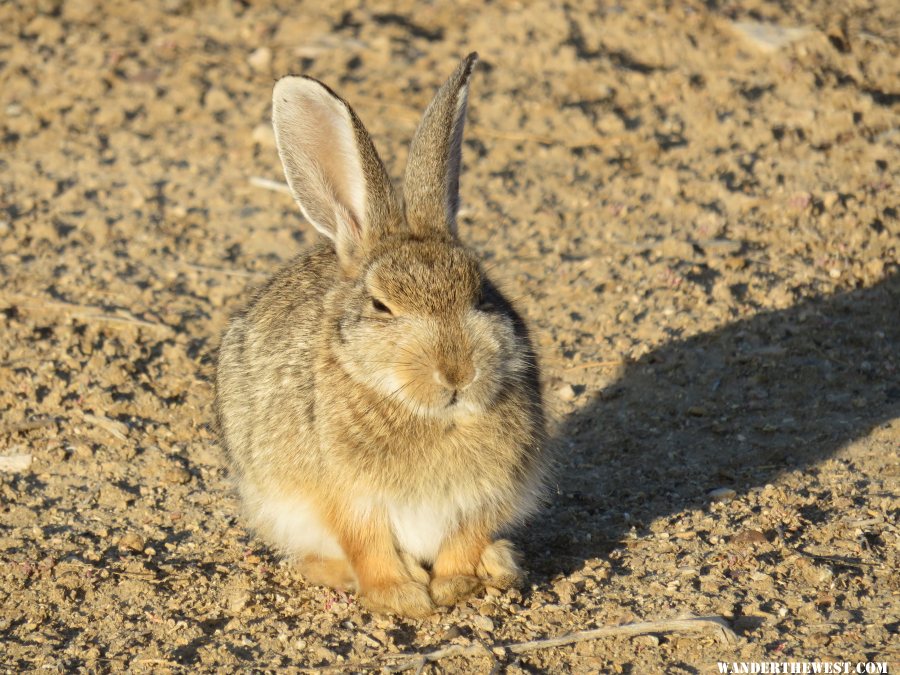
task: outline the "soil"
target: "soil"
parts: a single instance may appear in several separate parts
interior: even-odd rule
[[[451,647],[494,647],[602,626],[694,616],[721,616],[739,637],[726,645],[707,634],[668,633],[596,639],[517,655],[503,648],[441,658],[424,672],[718,672],[716,661],[880,661],[899,667],[898,491],[900,432],[900,124],[900,13],[894,0],[776,3],[759,0],[605,3],[583,1],[414,3],[118,2],[15,0],[0,4],[0,456],[0,651],[6,671],[173,672],[330,669],[353,671],[422,665],[396,656]],[[268,120],[272,82],[280,74],[305,72],[324,80],[353,103],[398,178],[418,115],[461,56],[475,48],[483,57],[472,86],[462,185],[461,237],[477,249],[529,319],[540,347],[559,467],[546,509],[515,537],[530,575],[524,589],[480,597],[421,621],[371,615],[348,596],[309,585],[245,529],[211,425],[213,359],[224,323],[257,284],[317,237],[287,194],[260,186],[282,178]]]

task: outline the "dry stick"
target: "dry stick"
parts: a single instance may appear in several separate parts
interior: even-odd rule
[[[570,371],[593,368],[610,367],[615,367],[625,365],[627,361],[621,360],[613,360],[609,361],[597,361],[589,362],[566,368],[566,371]]]
[[[57,417],[41,417],[29,420],[7,426],[0,430],[0,435],[11,435],[17,433],[21,433],[30,431],[53,425],[57,423]]]
[[[454,656],[492,656],[491,651],[504,651],[519,654],[612,636],[622,636],[629,637],[647,634],[675,632],[713,634],[722,644],[731,644],[737,641],[737,636],[728,626],[724,618],[717,616],[708,616],[668,620],[633,623],[570,633],[562,636],[504,645],[496,645],[489,651],[483,645],[453,646],[422,654],[411,654],[389,655],[383,658],[400,658],[406,661],[389,668],[389,672],[399,672],[413,668],[421,668],[427,663]]]
[[[110,314],[105,312],[99,307],[91,305],[86,305],[50,300],[33,296],[18,294],[9,294],[0,297],[0,302],[16,305],[23,304],[32,307],[46,310],[67,312],[85,319],[117,323],[123,323],[160,330],[170,335],[174,335],[174,330],[168,325],[138,318],[126,310],[119,310],[120,314]]]
[[[515,644],[506,646],[507,651],[518,654],[541,649],[565,645],[610,636],[633,636],[656,633],[680,632],[685,633],[712,633],[722,644],[730,644],[737,641],[737,636],[728,626],[723,617],[709,616],[635,623],[576,632],[558,637]]]

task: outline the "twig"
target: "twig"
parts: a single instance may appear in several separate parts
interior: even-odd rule
[[[420,672],[427,663],[432,663],[442,659],[456,656],[471,657],[483,656],[490,657],[490,653],[482,643],[468,645],[454,645],[426,653],[410,655],[409,654],[385,655],[386,659],[396,658],[407,659],[400,663],[386,668],[387,672],[401,672],[415,668]]]
[[[464,646],[456,645],[420,654],[409,654],[387,655],[383,659],[401,659],[401,662],[387,668],[388,672],[400,672],[414,668],[421,669],[425,664],[435,662],[443,658],[458,656],[470,657],[479,656],[491,656],[498,653],[508,652],[518,654],[583,642],[605,637],[629,637],[657,633],[711,634],[724,644],[732,644],[738,641],[737,636],[730,628],[724,618],[717,616],[707,616],[626,624],[576,632],[556,637],[490,647],[480,644]],[[353,664],[359,666],[377,667],[376,664]]]
[[[174,335],[174,330],[168,325],[141,319],[124,309],[119,309],[117,314],[111,314],[104,312],[102,308],[96,306],[56,301],[38,297],[19,294],[11,294],[4,296],[0,296],[0,303],[16,305],[25,305],[46,310],[67,312],[85,319],[117,323],[123,323],[160,330],[170,335]]]
[[[277,181],[257,176],[251,176],[249,179],[250,184],[257,187],[287,194],[292,194],[287,184]]]
[[[728,626],[723,617],[709,616],[635,623],[600,628],[572,633],[555,638],[550,638],[505,646],[508,651],[518,654],[611,636],[635,636],[648,634],[677,632],[684,633],[702,633],[711,634],[724,644],[730,644],[737,641],[737,636]]]
[[[839,556],[821,555],[810,553],[802,549],[795,548],[794,551],[803,556],[816,561],[830,563],[835,565],[853,568],[874,567],[882,567],[881,563],[864,561],[860,559],[843,556]]]
[[[3,435],[10,435],[18,433],[27,432],[56,424],[57,418],[49,416],[40,417],[10,425],[4,428],[0,432]]]
[[[594,361],[581,364],[567,368],[566,371],[570,371],[593,368],[612,367],[621,366],[626,364],[626,361],[622,360],[612,360],[608,361]]]

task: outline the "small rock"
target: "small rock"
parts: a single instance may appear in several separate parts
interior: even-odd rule
[[[442,641],[450,641],[459,637],[461,637],[462,634],[458,626],[454,625],[445,630],[442,636]]]
[[[825,210],[827,211],[832,209],[840,198],[838,192],[830,191],[826,192],[822,195],[822,204]]]
[[[691,259],[694,255],[695,251],[691,243],[687,241],[672,237],[664,239],[657,243],[655,247],[656,251],[661,257],[677,259]]]
[[[726,487],[719,487],[708,492],[708,496],[712,501],[723,502],[733,499],[737,494],[734,489]]]
[[[576,398],[577,394],[574,388],[571,384],[565,384],[557,390],[557,396],[564,401],[571,402]]]
[[[270,148],[276,148],[276,143],[273,129],[271,124],[267,123],[263,123],[256,126],[253,130],[251,136],[253,142],[263,147]]]
[[[561,602],[567,605],[572,603],[577,594],[577,587],[571,582],[567,580],[563,580],[554,584],[554,591]]]
[[[187,484],[191,479],[191,474],[182,467],[174,466],[166,470],[163,475],[164,480],[169,483],[176,484]]]
[[[496,615],[498,611],[498,607],[493,601],[487,601],[482,603],[478,610],[478,611],[481,616],[491,617]]]
[[[14,473],[27,471],[31,466],[33,458],[31,454],[22,454],[0,456],[0,472],[7,472]]]
[[[743,247],[742,241],[735,241],[722,238],[703,239],[699,245],[707,252],[712,255],[721,256],[726,256],[737,255]]]
[[[633,639],[633,643],[647,647],[658,647],[660,642],[658,637],[654,635],[641,635],[637,636]]]
[[[260,72],[265,72],[270,69],[272,58],[272,51],[267,47],[260,47],[255,50],[248,56],[247,61],[253,70]]]
[[[737,544],[747,544],[766,543],[767,539],[762,531],[752,529],[746,529],[732,537],[730,541]]]
[[[228,599],[228,606],[229,610],[236,613],[240,612],[244,609],[251,599],[251,595],[247,589],[238,589],[232,593]]]
[[[121,550],[142,551],[145,547],[144,539],[139,535],[133,532],[128,532],[123,534],[118,541],[118,548]]]
[[[318,646],[314,651],[317,658],[324,661],[328,663],[334,662],[337,658],[338,654],[330,649],[326,647],[322,646]]]
[[[490,634],[494,629],[494,624],[492,620],[486,616],[476,615],[472,617],[472,624],[479,630]]]
[[[787,45],[803,38],[811,33],[810,29],[802,27],[797,28],[791,27],[783,27],[772,24],[750,21],[745,22],[731,22],[732,29],[752,45],[762,52],[767,53],[773,53]]]

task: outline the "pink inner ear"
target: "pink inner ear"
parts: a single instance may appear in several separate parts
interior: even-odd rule
[[[292,77],[281,80],[276,86],[273,104],[273,120],[287,179],[301,208],[317,229],[334,239],[345,236],[357,241],[365,225],[366,209],[366,182],[351,116],[345,105],[318,82],[307,78]]]

